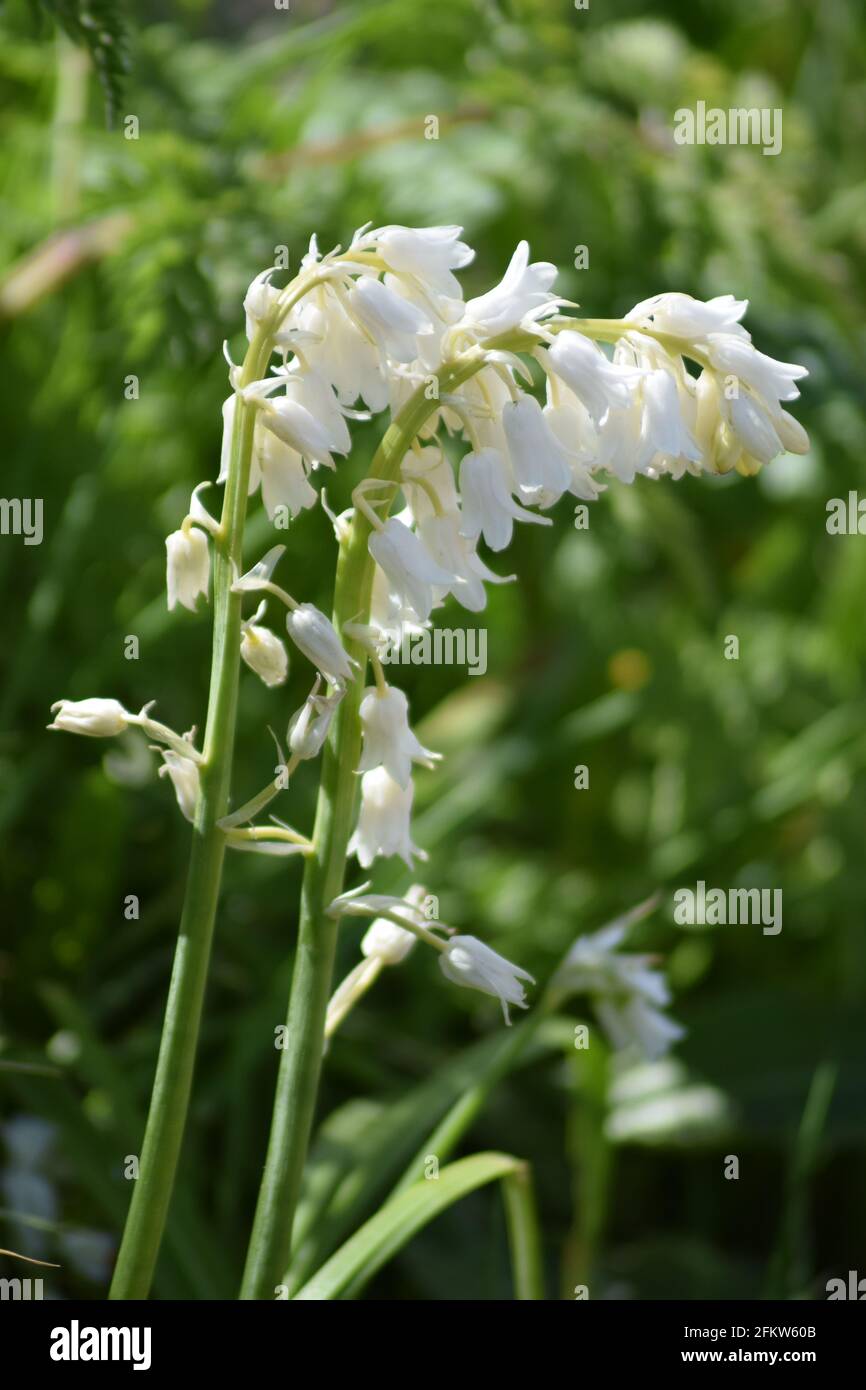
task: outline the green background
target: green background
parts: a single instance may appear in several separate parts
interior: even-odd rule
[[[130,68],[108,129],[100,85],[46,17],[18,0],[6,6],[0,64],[2,175],[0,318],[4,496],[44,498],[44,543],[0,537],[2,575],[0,1066],[0,1243],[63,1264],[46,1278],[52,1294],[102,1297],[128,1197],[121,1163],[139,1147],[183,887],[189,832],[139,739],[111,745],[44,732],[52,700],[110,694],[183,730],[205,718],[210,615],[165,612],[163,536],[179,524],[193,484],[217,474],[227,337],[238,354],[245,286],[284,244],[295,268],[313,230],[326,250],[364,223],[462,223],[478,257],[462,276],[467,298],[498,280],[518,239],[562,268],[558,288],[590,316],[615,316],[659,289],[750,298],[746,322],[760,349],[811,369],[795,412],[813,436],[809,456],[780,458],[760,476],[610,486],[580,532],[565,501],[552,528],[524,527],[498,568],[521,578],[489,593],[487,676],[439,666],[398,672],[425,743],[448,755],[439,772],[418,775],[415,839],[431,852],[424,874],[444,917],[544,978],[570,941],[660,887],[664,903],[634,939],[664,957],[687,1036],[672,1060],[652,1068],[589,1067],[564,1034],[503,1084],[474,1127],[469,1148],[501,1147],[532,1162],[543,1222],[549,1296],[564,1297],[583,1279],[597,1298],[823,1297],[826,1279],[866,1265],[866,937],[863,920],[866,711],[863,682],[866,540],[826,534],[826,502],[858,487],[862,470],[866,92],[866,23],[856,3],[749,0],[572,5],[562,0],[388,0],[375,4],[140,4],[128,40]],[[300,866],[238,855],[228,861],[190,1127],[158,1295],[205,1297],[235,1293],[263,1155],[295,932]],[[448,986],[421,947],[349,1019],[327,1055],[322,1113],[353,1098],[398,1099],[469,1044],[501,1027],[495,1002]],[[483,1191],[445,1215],[375,1279],[366,1296],[414,1300],[511,1296],[500,1201]],[[270,723],[281,735],[311,680],[300,656],[280,692],[243,676],[235,790],[242,800],[271,776]],[[711,886],[781,888],[785,923],[778,937],[751,926],[681,929],[672,922],[672,891],[702,879]],[[673,111],[696,104],[783,108],[783,151],[673,144]],[[319,511],[292,525],[282,583],[327,610],[333,582],[334,538]],[[331,505],[345,506],[382,426],[357,426],[355,454],[327,484]],[[317,766],[306,766],[282,806],[295,826],[311,827]],[[257,501],[247,543],[254,560],[272,537]],[[360,928],[345,926],[340,967],[355,961]],[[385,864],[375,882],[403,888],[409,880]],[[575,765],[589,765],[590,789],[574,790]],[[139,896],[140,920],[124,919],[126,895]],[[726,1155],[740,1157],[739,1180],[724,1179]],[[424,139],[426,116],[440,117],[439,140]],[[727,635],[739,637],[739,661],[723,658]],[[139,660],[124,659],[126,636],[139,637]],[[441,625],[467,621],[451,603]]]

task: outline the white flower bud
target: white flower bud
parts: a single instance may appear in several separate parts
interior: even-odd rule
[[[380,918],[373,921],[361,941],[361,952],[366,958],[375,957],[388,965],[395,965],[401,962],[413,948],[417,939],[413,933],[384,918]]]
[[[203,592],[207,597],[210,569],[210,559],[207,535],[189,524],[166,537],[167,565],[167,594],[169,611],[179,602],[190,610],[195,612],[197,596]]]
[[[92,697],[79,701],[60,700],[50,707],[55,720],[46,727],[55,730],[60,730],[95,737],[109,737],[125,732],[132,717],[117,700]]]
[[[304,602],[287,614],[286,624],[289,635],[297,647],[318,669],[326,679],[335,685],[340,686],[354,678],[353,666],[358,665],[346,653],[330,620],[312,604]]]
[[[267,628],[252,622],[243,626],[240,648],[242,659],[261,679],[266,686],[275,687],[284,683],[288,674],[288,655],[283,641]]]
[[[342,689],[332,696],[319,696],[320,677],[317,675],[314,687],[304,704],[291,718],[287,736],[290,749],[295,756],[303,760],[314,758],[319,754],[327,737],[333,717],[343,695]]]
[[[189,821],[193,821],[199,789],[199,768],[197,762],[183,756],[173,749],[169,748],[158,750],[165,762],[159,770],[159,776],[168,775],[173,785],[178,805],[185,818]]]

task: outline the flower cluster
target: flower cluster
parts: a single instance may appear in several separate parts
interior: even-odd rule
[[[237,399],[251,402],[256,412],[252,491],[260,487],[268,515],[295,517],[319,499],[312,480],[351,448],[347,421],[390,407],[393,418],[420,387],[433,399],[427,417],[407,446],[397,481],[403,504],[393,515],[380,515],[380,502],[391,500],[388,487],[373,477],[357,489],[352,500],[369,522],[369,552],[375,563],[372,610],[362,634],[373,653],[397,630],[424,628],[449,596],[474,613],[486,606],[485,585],[510,579],[491,570],[480,552],[505,549],[517,523],[550,524],[549,509],[566,493],[587,502],[596,499],[610,481],[738,470],[749,475],[782,451],[805,451],[807,435],[781,404],[795,399],[805,368],[773,360],[756,350],[741,323],[747,304],[724,295],[705,303],[673,292],[640,303],[620,320],[590,321],[567,315],[553,289],[556,267],[530,260],[528,244],[520,243],[501,282],[484,295],[464,302],[456,272],[474,258],[458,227],[360,229],[347,250],[320,255],[314,238],[273,341],[282,359],[270,375],[243,388],[233,367],[234,393],[225,406],[222,478],[226,476]],[[435,755],[421,748],[408,726],[405,697],[381,681],[364,695],[361,811],[351,847],[365,868],[379,855],[400,855],[410,868],[418,851],[411,838],[412,762],[430,766]],[[338,694],[353,677],[352,664],[325,614],[278,591],[288,604],[287,633]],[[268,270],[254,280],[245,299],[248,338],[284,301]],[[239,581],[243,589],[268,588],[272,562]],[[472,363],[465,380],[438,393],[454,364]],[[528,358],[544,373],[544,403],[535,392]],[[338,538],[348,519],[335,517]],[[267,670],[284,669],[275,655]]]
[[[413,765],[432,767],[438,755],[423,747],[409,726],[407,698],[387,683],[378,657],[397,632],[427,627],[449,596],[473,613],[486,607],[486,585],[509,582],[483,556],[507,548],[517,524],[551,525],[549,510],[566,494],[591,503],[610,483],[736,470],[750,475],[783,451],[805,452],[807,435],[786,409],[806,368],[774,360],[756,349],[741,321],[748,305],[727,295],[703,302],[679,293],[662,293],[637,305],[621,319],[581,320],[554,291],[555,265],[530,261],[528,244],[520,242],[501,281],[482,296],[464,300],[456,274],[474,259],[457,226],[412,228],[360,228],[348,248],[321,254],[314,237],[292,284],[278,289],[271,269],[254,278],[244,302],[249,349],[243,369],[229,361],[230,394],[223,407],[223,442],[217,484],[230,480],[241,439],[251,439],[247,491],[260,494],[269,518],[281,528],[325,498],[315,479],[351,449],[349,422],[389,409],[399,447],[392,471],[373,474],[354,490],[352,511],[332,519],[338,542],[346,541],[352,519],[363,531],[372,568],[371,609],[341,633],[313,603],[295,598],[272,579],[284,547],[275,547],[231,586],[236,594],[272,595],[285,605],[286,636],[318,672],[314,689],[288,725],[292,764],[317,755],[359,663],[342,645],[348,636],[370,656],[376,681],[361,697],[360,813],[349,847],[365,869],[381,856],[399,855],[410,868],[421,852],[412,841]],[[224,548],[227,534],[198,498],[205,482],[192,493],[188,515],[166,541],[168,603],[194,609],[209,587],[211,542]],[[264,604],[240,628],[240,657],[270,687],[285,682],[290,664],[283,638],[263,625]],[[472,937],[448,954],[448,976],[460,984],[490,977],[492,992],[517,1004],[520,985],[506,987]],[[238,811],[222,821],[234,847],[283,854],[309,849],[309,843],[286,827],[241,829]],[[164,763],[185,814],[193,814],[196,768],[176,735]],[[53,725],[96,733],[85,716]],[[652,993],[645,979],[633,996],[651,1007]],[[262,807],[274,793],[267,789],[242,810]],[[97,732],[116,732],[106,716]]]

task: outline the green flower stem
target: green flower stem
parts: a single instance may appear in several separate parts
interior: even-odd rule
[[[362,644],[344,636],[344,646],[361,667],[338,707],[331,736],[325,751],[313,836],[314,851],[306,860],[301,899],[299,937],[287,1018],[287,1045],[281,1053],[268,1149],[240,1295],[244,1299],[272,1299],[289,1263],[293,1220],[311,1131],[320,1074],[327,1006],[331,990],[338,922],[326,916],[325,909],[343,889],[347,845],[353,828],[361,744],[360,709],[368,656]],[[349,535],[340,548],[336,577],[333,622],[341,636],[346,623],[368,621],[375,564],[367,549],[372,524],[357,508]],[[440,401],[420,386],[389,426],[372,461],[370,477],[393,485],[381,490],[386,513],[397,490],[402,459]],[[439,397],[453,391],[482,367],[486,359],[482,349],[474,349],[441,371],[438,382]]]
[[[242,596],[231,592],[235,566],[240,571],[255,418],[254,409],[239,401],[236,411],[231,458],[215,552],[213,588],[214,617],[212,663],[207,720],[188,876],[158,1059],[139,1167],[109,1296],[113,1299],[140,1299],[148,1296],[164,1230],[185,1128],[225,849],[225,835],[217,824],[228,808],[237,706]],[[271,355],[271,325],[265,322],[252,340],[241,371],[241,386],[262,377]]]
[[[516,1301],[535,1301],[545,1299],[539,1226],[529,1165],[522,1164],[502,1178],[502,1188],[506,1217]]]

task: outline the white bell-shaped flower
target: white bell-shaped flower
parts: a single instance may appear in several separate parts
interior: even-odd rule
[[[758,351],[748,339],[728,333],[714,334],[708,335],[708,354],[712,366],[721,373],[735,377],[770,404],[797,399],[801,393],[795,383],[808,375],[808,369],[797,364],[782,362]]]
[[[207,534],[187,521],[185,525],[166,538],[167,566],[167,598],[169,610],[173,610],[178,602],[191,611],[195,611],[198,594],[207,596],[210,572],[210,558]]]
[[[404,789],[383,767],[379,767],[363,774],[361,781],[361,803],[357,827],[350,840],[347,852],[356,854],[362,867],[368,868],[377,857],[399,855],[411,869],[416,855],[421,858],[427,857],[412,841],[410,823],[414,789],[411,780]]]
[[[458,226],[440,226],[421,228],[410,228],[399,226],[388,226],[373,234],[379,253],[393,271],[414,276],[435,293],[450,298],[462,298],[461,284],[451,272],[469,265],[476,255],[472,248],[459,240],[462,228]]]
[[[399,363],[410,363],[418,356],[417,335],[432,332],[432,324],[428,315],[399,294],[394,289],[371,277],[362,277],[355,284],[348,297],[352,311],[388,357]]]
[[[433,605],[434,586],[448,587],[455,576],[435,562],[418,536],[396,517],[390,517],[381,530],[372,532],[368,542],[369,552],[388,578],[390,591],[401,608],[409,609],[420,622],[427,622]]]
[[[257,423],[255,435],[255,448],[261,483],[262,499],[270,519],[274,520],[278,508],[285,508],[293,519],[303,510],[314,506],[318,499],[318,493],[309,482],[302,455],[269,430]]]
[[[364,773],[383,766],[392,778],[404,789],[409,785],[413,761],[431,769],[440,756],[424,747],[409,727],[408,716],[408,702],[404,693],[396,687],[388,686],[381,692],[376,686],[366,690],[360,706],[360,717],[363,734],[363,749],[357,771]]]
[[[679,476],[689,462],[700,463],[702,455],[699,445],[691,435],[684,420],[680,397],[674,375],[665,369],[649,370],[640,387],[642,413],[636,469],[644,473],[652,466],[668,465],[668,470]]]
[[[511,494],[512,481],[507,461],[497,449],[487,447],[465,455],[460,465],[460,487],[462,506],[461,534],[475,542],[481,535],[492,550],[501,551],[511,542],[514,521],[532,522],[544,525],[552,525],[551,519],[537,515],[518,504]]]
[[[526,501],[537,503],[544,507],[553,505],[571,485],[572,475],[568,458],[559,441],[551,429],[537,400],[529,395],[522,393],[517,401],[506,404],[502,413],[502,421],[514,474],[520,496]]]
[[[541,262],[529,263],[529,244],[526,240],[519,242],[501,282],[485,294],[468,301],[464,320],[479,336],[494,337],[516,327],[527,317],[536,317],[555,301],[550,289],[556,277],[557,267],[551,263]]]
[[[476,553],[474,541],[464,536],[460,531],[461,521],[459,515],[431,516],[419,524],[419,533],[426,549],[449,579],[443,587],[444,593],[451,593],[462,606],[472,612],[481,612],[487,604],[484,582],[499,584],[512,582],[516,576],[500,576],[491,571]]]
[[[458,985],[479,990],[500,1000],[506,1024],[510,1024],[509,1004],[523,1009],[528,1007],[522,981],[535,982],[528,972],[513,964],[475,937],[458,935],[450,939],[439,959],[440,967],[447,979]]]
[[[305,406],[285,394],[264,402],[260,412],[261,425],[275,434],[294,451],[305,458],[331,467],[335,467],[331,454],[332,444],[326,431]]]
[[[595,423],[599,422],[609,408],[626,408],[630,403],[634,388],[641,374],[637,369],[611,362],[597,345],[578,331],[565,330],[559,333],[547,353],[550,366],[584,405]]]
[[[725,333],[748,340],[750,335],[740,322],[748,307],[748,300],[738,301],[730,294],[718,296],[708,301],[701,301],[683,293],[667,292],[658,294],[639,303],[625,317],[626,321],[642,327],[651,325],[655,331],[683,339],[693,344],[705,341],[709,333]]]

